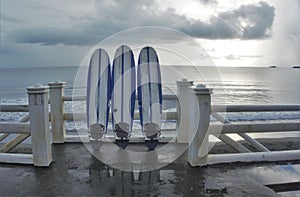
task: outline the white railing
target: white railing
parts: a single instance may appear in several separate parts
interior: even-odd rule
[[[19,122],[15,123],[0,123],[0,142],[8,138],[12,134],[17,134],[17,136],[5,143],[0,147],[0,162],[5,163],[10,163],[33,164],[36,166],[49,166],[52,161],[52,153],[50,137],[49,124],[48,97],[49,88],[40,85],[36,85],[27,89],[29,105],[28,106],[18,105],[0,105],[0,112],[29,112],[29,114],[22,118]],[[10,151],[30,136],[31,136],[31,144],[32,154],[8,153]],[[30,120],[30,123],[26,122]]]
[[[203,165],[233,161],[282,160],[296,159],[300,157],[300,151],[290,151],[284,152],[287,156],[282,158],[283,153],[281,151],[278,153],[270,150],[259,142],[246,133],[296,131],[300,131],[300,123],[296,121],[287,121],[283,122],[269,121],[265,121],[260,123],[254,122],[231,123],[219,114],[219,112],[261,112],[284,111],[299,111],[300,105],[217,105],[211,106],[211,91],[202,85],[198,86],[192,86],[192,82],[185,80],[177,81],[177,95],[163,95],[163,100],[172,100],[177,101],[177,108],[176,112],[166,112],[163,116],[170,120],[176,120],[177,130],[176,143],[190,143],[189,152],[189,161],[191,165]],[[229,155],[224,154],[220,155],[212,155],[208,154],[208,144],[209,135],[213,135],[231,147],[237,152],[242,154],[242,157],[239,154]],[[54,89],[57,93],[50,97],[58,100],[61,102],[60,106],[63,106],[65,101],[84,101],[86,96],[62,96],[64,84],[60,82],[61,88],[56,82],[55,87],[58,89]],[[237,134],[259,151],[254,153],[229,136],[230,132]],[[56,115],[56,117],[62,117],[60,121],[69,120],[75,120],[74,116],[79,120],[83,120],[87,117],[85,113],[80,114],[64,113],[61,115]],[[73,142],[72,137],[68,137],[64,134],[60,134],[61,138]],[[211,115],[222,123],[212,123],[210,120]],[[52,127],[64,124],[52,122]],[[57,106],[52,109],[51,104],[51,114],[56,114],[55,109]],[[140,118],[137,112],[134,117],[136,119]],[[59,107],[57,111],[61,111],[62,107]],[[78,138],[74,138],[74,141],[78,141]],[[248,152],[250,155],[244,155]],[[49,83],[51,93],[51,85]],[[53,135],[53,139],[57,138]],[[60,132],[53,132],[53,134]]]
[[[288,151],[271,151],[259,142],[248,135],[248,133],[269,132],[300,131],[300,123],[296,121],[283,121],[245,122],[240,122],[232,123],[224,118],[218,113],[227,112],[259,112],[282,111],[299,111],[300,105],[217,105],[211,106],[211,90],[202,85],[194,86],[192,82],[185,80],[177,81],[177,95],[163,95],[163,100],[172,100],[177,102],[177,107],[176,112],[164,112],[163,115],[168,120],[176,120],[176,128],[177,132],[176,143],[189,143],[188,162],[193,166],[200,166],[217,163],[241,161],[243,162],[258,161],[291,160],[296,159],[300,159],[300,150]],[[12,133],[18,133],[17,139],[15,139],[0,148],[0,162],[25,163],[32,163],[35,165],[48,165],[52,161],[49,125],[48,98],[48,87],[36,87],[32,88],[28,88],[29,101],[29,105],[1,105],[1,112],[29,112],[29,115],[18,123],[0,123],[1,128],[0,142]],[[82,138],[71,136],[66,134],[65,121],[85,120],[87,114],[83,113],[64,113],[64,102],[70,102],[85,101],[85,96],[64,96],[64,92],[65,82],[56,81],[48,84],[50,91],[50,114],[52,133],[52,143],[78,142]],[[232,154],[209,154],[209,135],[213,135],[234,149],[238,153]],[[12,154],[7,152],[30,136],[32,137],[32,154]],[[252,152],[228,135],[230,133],[236,133],[260,152]],[[220,122],[210,122],[211,116],[212,116]],[[140,118],[137,112],[134,117],[136,119]],[[30,118],[30,124],[25,122]],[[89,136],[84,137],[89,141]]]
[[[300,131],[300,121],[275,121],[253,122],[240,122],[232,123],[220,115],[219,112],[255,112],[278,111],[294,111],[299,112],[300,105],[247,105],[249,106],[237,105],[223,106],[221,105],[211,106],[210,98],[211,94],[210,90],[203,86],[199,86],[194,88],[190,88],[190,100],[186,100],[190,102],[190,115],[194,115],[190,123],[192,126],[189,143],[190,142],[188,158],[189,163],[193,166],[202,166],[219,163],[238,162],[272,161],[289,160],[296,160],[300,159],[300,150],[271,151],[256,140],[249,136],[247,133],[272,132],[279,132]],[[209,135],[213,135],[238,152],[239,153],[221,154],[209,154]],[[252,152],[238,142],[226,134],[235,133],[242,137],[247,142],[257,149],[258,152]],[[222,123],[210,123],[210,117],[212,116]]]

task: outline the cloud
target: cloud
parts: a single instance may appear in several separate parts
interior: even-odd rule
[[[73,29],[55,28],[47,28],[43,29],[35,28],[31,28],[27,29],[23,29],[22,32],[12,33],[14,40],[20,43],[37,44],[44,46],[49,45],[55,45],[59,44],[68,45],[79,45],[77,46],[95,44],[95,40],[97,40],[91,35],[87,35],[85,31]]]
[[[243,32],[242,37],[248,39],[265,38],[271,36],[271,30],[273,23],[275,15],[275,8],[271,6],[270,6],[265,2],[259,2],[259,6],[255,5],[242,6],[238,9],[235,11],[233,11],[231,17],[239,17],[240,20],[245,23],[244,25],[240,23],[243,30]]]
[[[259,55],[242,55],[239,57],[244,58],[260,58],[263,56]]]
[[[196,0],[205,5],[214,5],[218,4],[218,1],[216,0]]]
[[[257,55],[238,55],[230,54],[223,57],[228,60],[241,60],[247,58],[247,59],[252,58],[260,58],[263,56]]]
[[[189,18],[185,15],[178,14],[175,9],[171,8],[164,10],[160,10],[157,2],[150,0],[133,1],[129,0],[119,1],[103,0],[102,2],[94,1],[94,7],[93,11],[80,12],[75,14],[66,16],[72,22],[65,24],[47,25],[46,21],[42,24],[34,24],[30,27],[22,26],[18,29],[14,29],[9,35],[11,39],[21,43],[25,43],[45,45],[55,45],[59,44],[70,45],[89,45],[94,44],[108,36],[123,30],[139,26],[161,26],[173,28],[180,30],[189,35],[197,38],[216,39],[262,39],[270,37],[275,14],[275,8],[264,2],[260,2],[257,4],[244,5],[228,12],[221,12],[214,16],[207,21],[198,20]],[[213,1],[206,0],[199,0],[205,4]]]
[[[230,60],[238,60],[242,59],[238,56],[236,56],[231,54],[226,56],[225,55],[225,59]]]
[[[215,39],[262,39],[270,37],[275,15],[275,8],[271,6],[264,2],[259,2],[258,4],[244,5],[236,9],[231,11],[218,13],[217,15],[210,18],[209,22],[204,22],[200,20],[182,20],[182,24],[179,28],[184,32],[192,36],[200,38]]]
[[[8,16],[4,14],[1,13],[0,16],[1,20],[6,21],[4,22],[17,23],[21,23],[25,21],[22,21],[22,20],[12,16]]]

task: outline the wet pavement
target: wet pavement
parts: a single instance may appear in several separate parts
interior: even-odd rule
[[[292,185],[286,187],[295,190],[290,193],[280,193],[292,196],[298,196],[300,192],[297,188],[300,187],[300,162],[289,163],[287,162],[275,163],[237,164],[215,165],[207,167],[191,167],[187,162],[187,154],[185,153],[178,159],[162,168],[157,170],[145,172],[127,172],[118,170],[106,165],[101,162],[90,153],[83,144],[79,143],[70,144],[53,145],[53,162],[49,168],[45,167],[34,167],[30,165],[22,165],[0,164],[0,196],[273,196],[280,195],[269,185],[287,183]],[[145,146],[140,144],[134,146]]]

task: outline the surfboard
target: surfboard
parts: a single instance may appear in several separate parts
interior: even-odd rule
[[[145,138],[147,147],[151,150],[155,149],[157,145],[160,134],[161,128],[162,104],[162,90],[161,77],[160,66],[157,54],[155,50],[151,47],[146,46],[140,52],[138,62],[137,75],[138,97],[140,120],[142,126],[142,130]]]
[[[110,94],[111,88],[110,89],[111,79],[111,75],[110,60],[107,52],[103,49],[100,48],[95,50],[90,59],[87,81],[86,107],[87,113],[87,127],[89,128],[91,139],[97,142],[107,133],[108,118],[110,106],[109,105],[111,93]],[[98,148],[93,147],[97,150]]]
[[[122,148],[126,148],[129,142],[130,134],[131,136],[134,114],[135,103],[136,91],[136,76],[134,56],[132,51],[127,45],[122,45],[116,50],[113,62],[112,79],[112,85],[113,83],[112,92],[112,99],[111,97],[112,105],[112,120],[113,128],[115,132],[115,136],[116,144]]]

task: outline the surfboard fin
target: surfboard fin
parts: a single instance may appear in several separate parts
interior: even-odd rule
[[[123,139],[124,138],[128,138],[129,136],[129,124],[125,123],[126,122],[123,122],[116,124],[115,127],[116,136],[119,138]]]
[[[154,123],[148,123],[144,125],[144,131],[146,138],[151,138],[149,139],[158,138],[160,135],[160,129],[158,125]]]
[[[125,149],[126,147],[129,143],[129,133],[130,135],[129,128],[130,128],[129,124],[124,122],[121,122],[115,125],[115,131],[117,139],[116,137],[115,141],[116,143],[120,148]]]
[[[160,128],[157,124],[153,123],[148,123],[144,125],[144,132],[146,139],[145,141],[146,145],[150,151],[155,149],[158,143],[158,139],[161,133],[160,132]]]
[[[90,127],[90,133],[92,138],[96,140],[98,140],[102,138],[104,133],[104,125],[96,123],[94,125],[93,123]]]

